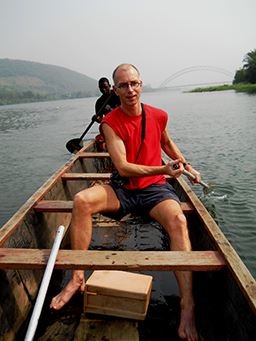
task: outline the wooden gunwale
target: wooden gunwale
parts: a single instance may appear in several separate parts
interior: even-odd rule
[[[210,237],[212,241],[221,255],[225,260],[228,268],[235,279],[246,298],[256,316],[256,282],[251,274],[234,249],[209,213],[200,200],[185,181],[185,180],[180,177],[177,180],[182,189],[184,190],[203,224],[206,231]]]

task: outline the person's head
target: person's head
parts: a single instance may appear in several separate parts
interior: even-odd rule
[[[104,77],[103,77],[99,79],[98,84],[100,90],[102,94],[110,94],[111,88],[111,87],[110,83],[108,79]]]
[[[112,75],[114,83],[114,89],[116,93],[120,98],[121,103],[125,105],[133,105],[139,102],[141,90],[142,82],[140,78],[140,74],[138,69],[134,65],[130,64],[121,64],[117,66]]]

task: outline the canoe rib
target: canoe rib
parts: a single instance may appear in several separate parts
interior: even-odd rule
[[[39,201],[34,207],[34,211],[35,210],[38,212],[71,212],[73,208],[73,201],[52,200],[41,200],[43,201]],[[188,202],[181,202],[181,207],[183,211],[184,214],[188,214],[193,212],[194,210],[192,205]]]
[[[58,269],[113,270],[127,270],[138,271],[142,270],[159,271],[191,270],[194,271],[215,271],[223,269],[226,265],[222,256],[216,251],[125,251],[100,251],[66,250],[60,250],[54,267]],[[51,250],[4,248],[0,249],[0,268],[5,269],[43,269],[46,265]]]

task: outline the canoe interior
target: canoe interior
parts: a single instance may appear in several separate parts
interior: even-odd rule
[[[62,175],[82,173],[109,173],[112,169],[111,160],[102,153],[102,157],[79,157],[79,153],[74,156],[43,185],[0,230],[0,244],[2,248],[20,248],[49,249],[52,245],[57,227],[62,224],[66,229],[66,234],[62,244],[62,248],[69,249],[69,227],[71,219],[71,212],[43,212],[35,210],[36,204],[42,200],[72,200],[77,192],[104,180],[88,180],[83,179],[69,180]],[[229,264],[224,269],[217,271],[197,271],[193,273],[194,279],[194,290],[196,306],[197,325],[201,340],[208,341],[224,340],[241,341],[250,341],[254,339],[256,334],[256,318],[253,305],[243,291]],[[0,270],[0,340],[13,340],[22,339],[28,323],[28,317],[33,306],[43,273],[42,270],[20,270]],[[144,219],[129,217],[120,222],[113,221],[99,214],[93,218],[94,229],[91,249],[96,250],[169,250],[169,243],[166,235],[158,224]],[[138,323],[128,321],[137,327],[139,340],[165,340],[165,335],[172,336],[172,341],[177,339],[176,332],[179,320],[179,300],[177,286],[173,275],[168,272],[148,271],[154,278],[152,296],[146,320]],[[48,306],[50,297],[57,292],[69,278],[70,272],[55,269],[43,311],[37,337],[41,340],[54,339],[53,335],[58,335],[58,340],[78,340],[81,329],[78,325],[81,317],[82,299],[80,295],[75,296],[71,303],[60,312],[56,313],[49,311]],[[187,215],[193,250],[203,251],[208,250],[221,251],[220,245],[208,232],[201,214],[196,210],[191,214]],[[175,181],[170,180],[176,189],[181,201],[191,201],[190,191],[184,180]],[[96,152],[96,147],[92,141],[84,148],[84,152]],[[255,298],[255,281],[251,285],[253,298]],[[117,321],[115,319],[99,317],[101,321]],[[95,323],[99,316],[88,317]]]

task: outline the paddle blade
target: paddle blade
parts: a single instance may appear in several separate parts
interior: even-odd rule
[[[73,139],[72,139],[67,142],[66,145],[67,150],[71,153],[75,153],[79,151],[83,146],[83,143],[81,139],[77,138]]]

